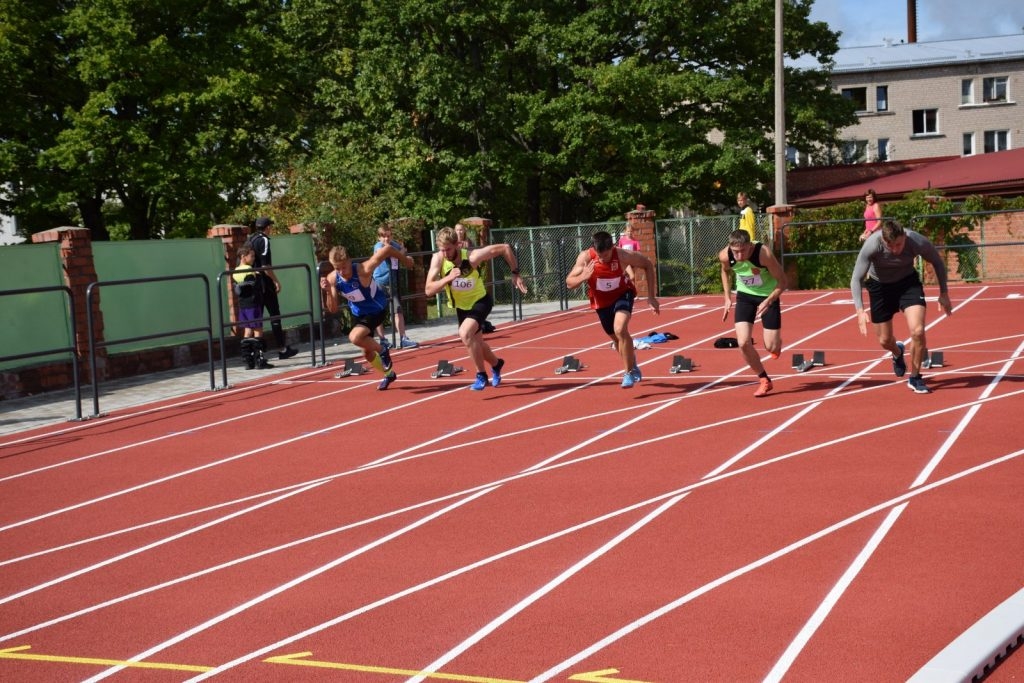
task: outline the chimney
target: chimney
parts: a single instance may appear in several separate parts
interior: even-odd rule
[[[907,19],[908,43],[917,43],[917,25],[916,0],[907,0]]]

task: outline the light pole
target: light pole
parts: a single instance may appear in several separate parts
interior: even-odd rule
[[[786,132],[783,55],[783,10],[784,0],[775,0],[775,105],[775,205],[780,206],[788,204],[786,186]]]

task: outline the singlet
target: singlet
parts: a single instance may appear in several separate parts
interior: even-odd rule
[[[736,290],[757,297],[768,297],[778,284],[776,279],[760,262],[760,254],[763,247],[763,243],[755,242],[753,250],[749,259],[744,261],[736,261],[731,250],[728,250],[729,263],[736,276]]]
[[[339,294],[348,301],[352,313],[358,316],[367,316],[381,313],[387,309],[389,303],[385,291],[372,280],[369,286],[363,286],[359,279],[356,263],[352,263],[352,272],[350,278],[344,279],[339,272],[336,276],[336,288]]]
[[[470,268],[467,274],[461,264],[468,264],[468,249],[460,249],[461,262],[458,267],[464,272],[447,286],[450,305],[459,310],[470,310],[476,302],[488,294],[479,268]],[[441,277],[446,276],[457,264],[443,258],[441,269]]]
[[[618,248],[614,248],[611,260],[607,263],[602,263],[599,259],[596,251],[590,247],[589,255],[594,264],[594,269],[588,281],[589,298],[593,309],[598,309],[610,307],[627,291],[635,293],[636,289],[634,284],[627,274],[619,259]]]

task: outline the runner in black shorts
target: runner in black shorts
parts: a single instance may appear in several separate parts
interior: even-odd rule
[[[892,320],[897,311],[902,311],[908,326],[911,340],[911,372],[907,386],[916,393],[930,393],[920,374],[927,343],[925,336],[926,303],[923,286],[915,268],[915,261],[918,255],[933,266],[940,291],[938,301],[940,309],[947,315],[952,315],[952,307],[948,295],[946,267],[934,246],[925,236],[911,230],[906,230],[894,220],[885,219],[881,228],[866,239],[858,255],[851,279],[851,291],[858,314],[858,323],[861,334],[866,335],[868,318],[874,325],[879,344],[892,354],[893,370],[896,377],[902,377],[907,370],[904,343],[894,340]],[[862,289],[866,286],[870,295],[870,313],[864,309]]]

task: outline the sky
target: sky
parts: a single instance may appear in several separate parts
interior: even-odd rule
[[[1024,0],[916,0],[917,14],[917,42],[923,42],[1017,34],[1024,33]],[[857,47],[883,44],[887,37],[898,43],[907,40],[907,0],[815,0],[811,12],[811,20],[827,22],[833,30],[842,32],[839,41],[840,47]]]

